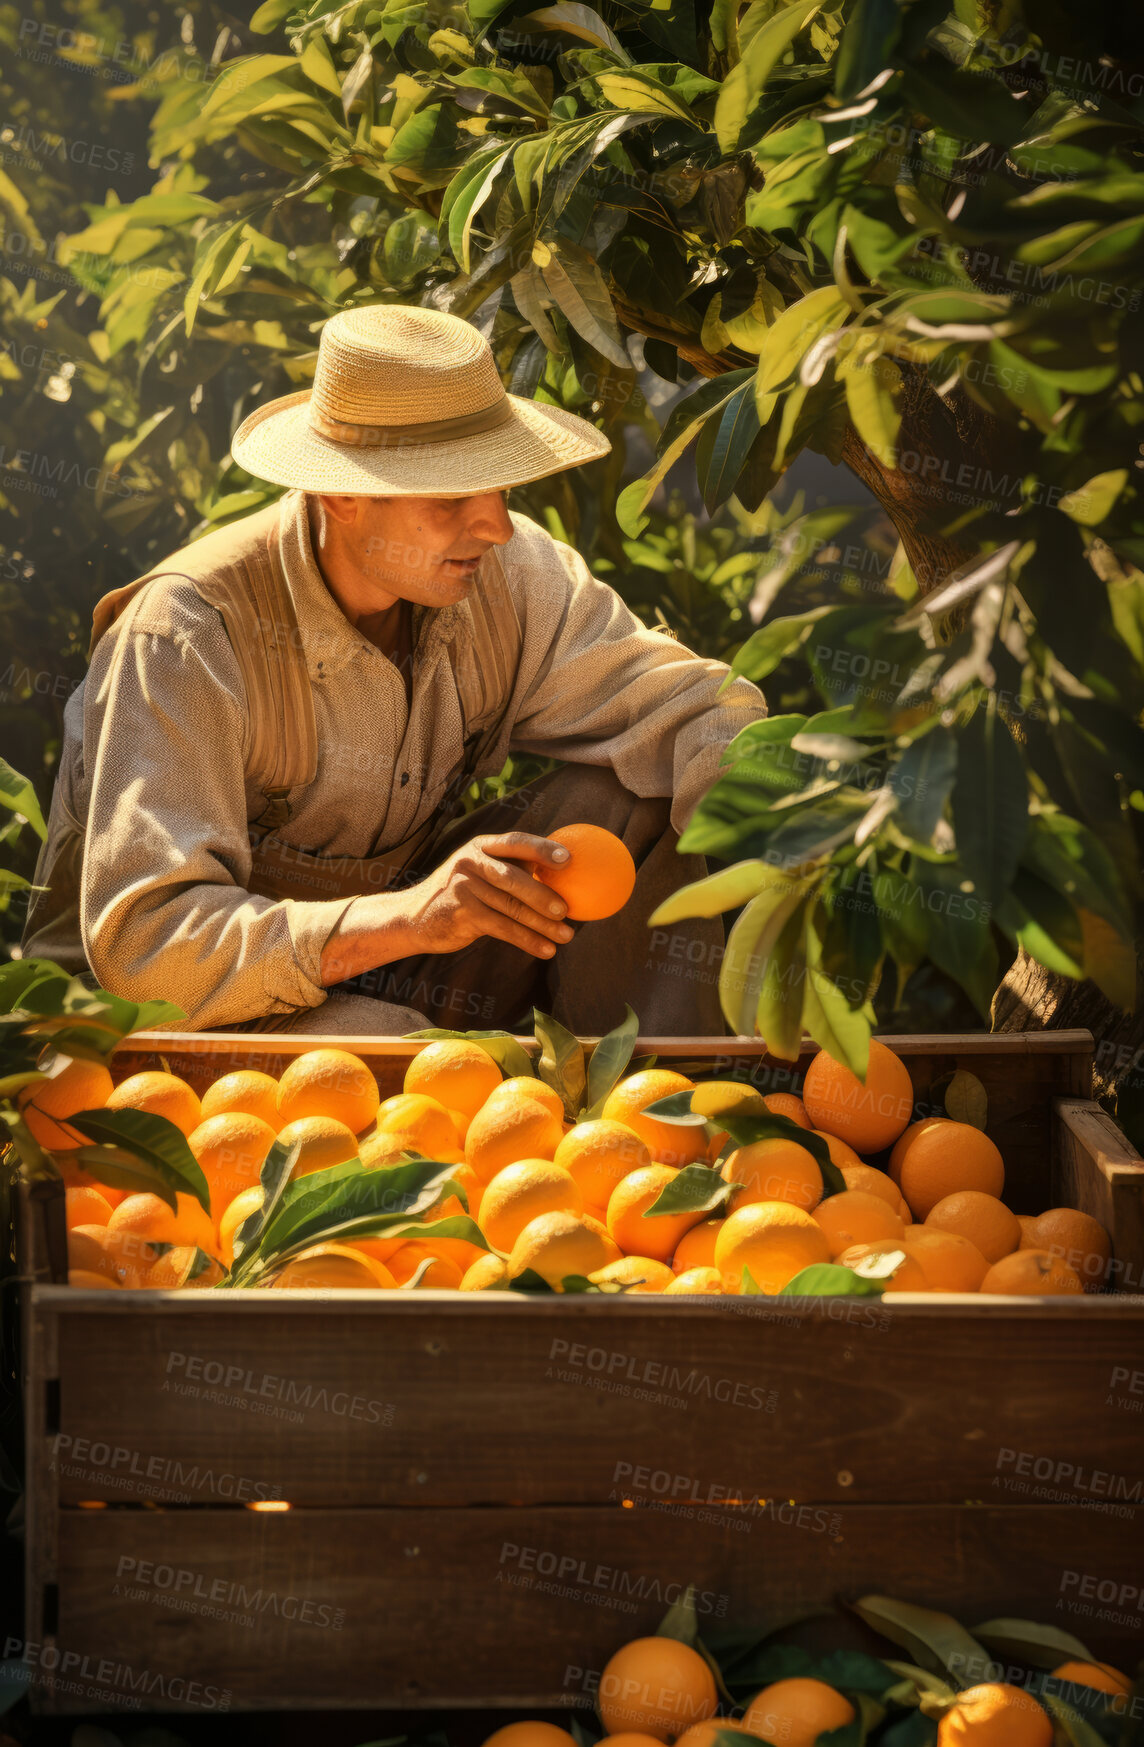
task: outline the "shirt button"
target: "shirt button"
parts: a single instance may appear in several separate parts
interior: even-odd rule
[[[409,781],[409,772],[405,772],[401,774],[400,782],[400,786],[404,787]]]

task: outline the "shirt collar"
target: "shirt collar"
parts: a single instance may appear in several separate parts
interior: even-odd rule
[[[324,678],[340,670],[359,653],[377,650],[348,620],[324,581],[313,552],[305,491],[291,489],[279,501],[278,541],[280,558],[294,604],[307,671],[311,678]],[[466,601],[438,609],[414,607],[412,630],[416,659],[419,665],[433,645],[454,640],[465,628],[472,629],[472,613]]]

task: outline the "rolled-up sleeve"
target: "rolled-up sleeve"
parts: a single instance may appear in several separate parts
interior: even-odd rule
[[[670,636],[647,629],[611,588],[594,578],[582,558],[570,548],[518,520],[518,533],[523,535],[518,563],[528,566],[526,664],[533,668],[515,714],[512,747],[583,763],[609,766],[634,795],[672,797],[672,825],[681,832],[699,800],[716,778],[725,747],[742,728],[766,715],[766,703],[757,687],[739,678],[722,691],[730,669],[721,662],[698,656]]]
[[[80,902],[80,927],[87,961],[101,985],[128,999],[166,998],[184,1007],[190,1029],[202,1030],[264,1014],[320,1005],[327,995],[319,980],[321,951],[352,899],[313,902],[259,898],[244,887],[252,871],[244,771],[245,705],[241,676],[219,614],[201,603],[193,615],[193,635],[175,635],[128,622],[98,643],[85,689],[84,762],[91,781]]]

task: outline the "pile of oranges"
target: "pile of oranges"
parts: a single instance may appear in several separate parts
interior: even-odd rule
[[[858,1712],[849,1698],[824,1680],[807,1677],[784,1678],[771,1683],[748,1700],[741,1716],[717,1716],[718,1695],[712,1667],[698,1650],[669,1636],[639,1638],[623,1646],[608,1662],[600,1677],[597,1703],[606,1734],[599,1747],[657,1747],[672,1741],[679,1747],[713,1747],[721,1731],[751,1747],[761,1741],[773,1747],[807,1747],[854,1722]],[[1052,1747],[1055,1732],[1049,1714],[1031,1690],[1008,1684],[986,1683],[957,1693],[937,1725],[937,1747]],[[1045,1688],[1088,1709],[1094,1701],[1123,1716],[1133,1688],[1127,1677],[1108,1665],[1075,1661],[1053,1670]],[[558,1726],[538,1720],[523,1720],[498,1729],[483,1747],[576,1747],[572,1736]]]
[[[253,1069],[227,1073],[199,1099],[188,1084],[166,1072],[141,1072],[114,1088],[105,1067],[65,1061],[23,1095],[24,1115],[37,1138],[54,1152],[66,1179],[72,1282],[127,1287],[217,1284],[232,1261],[235,1232],[261,1204],[260,1168],[274,1140],[301,1144],[293,1176],[308,1175],[357,1157],[367,1170],[388,1166],[414,1153],[449,1164],[488,1248],[454,1235],[433,1236],[433,1224],[467,1209],[450,1193],[412,1234],[320,1243],[285,1264],[273,1285],[501,1289],[526,1273],[559,1290],[570,1275],[643,1293],[694,1294],[778,1293],[806,1267],[830,1262],[886,1277],[886,1291],[1067,1294],[1102,1288],[1110,1259],[1109,1235],[1095,1219],[1069,1207],[1018,1217],[1003,1203],[1004,1164],[996,1145],[977,1127],[942,1117],[912,1123],[913,1087],[900,1057],[874,1040],[865,1084],[823,1051],[811,1061],[801,1095],[761,1094],[732,1082],[695,1084],[677,1071],[652,1067],[619,1081],[596,1118],[569,1121],[558,1093],[534,1076],[507,1077],[475,1041],[431,1041],[410,1062],[402,1092],[382,1102],[373,1074],[357,1056],[333,1046],[302,1053],[277,1080]],[[162,1114],[181,1129],[210,1186],[210,1213],[184,1194],[175,1213],[154,1194],[129,1194],[94,1183],[66,1159],[83,1140],[66,1117],[100,1105]],[[717,1112],[720,1093],[735,1096],[740,1114],[776,1114],[821,1137],[846,1189],[829,1195],[813,1151],[786,1135],[727,1148],[727,1135],[646,1114],[658,1100],[687,1090]],[[682,1169],[695,1164],[717,1168],[729,1189],[718,1213],[651,1211]]]

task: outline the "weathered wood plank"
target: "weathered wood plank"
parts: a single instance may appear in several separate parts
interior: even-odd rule
[[[1086,1100],[1057,1099],[1055,1106],[1054,1200],[1057,1205],[1072,1206],[1095,1217],[1113,1236],[1113,1283],[1117,1292],[1138,1294],[1144,1291],[1144,1161],[1111,1117],[1096,1103]]]
[[[125,1693],[145,1694],[145,1709],[191,1709],[299,1707],[542,1706],[585,1704],[609,1656],[625,1641],[651,1631],[689,1583],[697,1585],[701,1623],[765,1630],[871,1589],[947,1609],[969,1623],[992,1614],[1050,1619],[1081,1637],[1097,1656],[1130,1667],[1139,1645],[1139,1568],[1131,1536],[1116,1517],[1043,1506],[996,1508],[807,1505],[801,1512],[779,1501],[749,1512],[683,1502],[670,1509],[492,1509],[484,1511],[70,1512],[61,1546],[59,1651],[80,1659],[69,1666],[80,1695],[44,1684],[38,1706],[67,1712],[121,1708]],[[202,1682],[189,1704],[184,1682]],[[1080,1566],[1068,1549],[1084,1544]]]
[[[313,1306],[272,1293],[171,1295],[130,1311],[116,1295],[49,1290],[59,1313],[60,1437],[54,1449],[61,1498],[220,1503],[281,1498],[300,1504],[602,1503],[639,1470],[669,1474],[673,1483],[807,1499],[950,1502],[991,1496],[1013,1469],[1018,1453],[1123,1477],[1138,1470],[1139,1420],[1108,1399],[1114,1368],[1144,1369],[1144,1315],[1114,1300],[993,1301],[966,1312],[966,1301],[761,1300],[549,1299],[349,1293]]]

